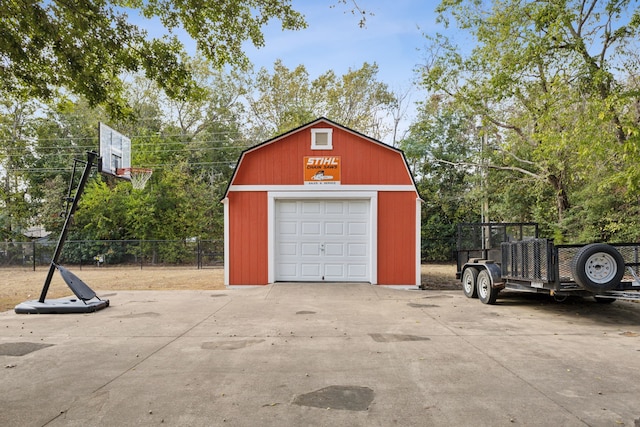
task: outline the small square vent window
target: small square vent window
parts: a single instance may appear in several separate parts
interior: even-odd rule
[[[332,150],[332,129],[311,129],[311,149],[316,150]]]

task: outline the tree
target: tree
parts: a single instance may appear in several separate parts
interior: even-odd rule
[[[300,65],[290,71],[280,60],[276,60],[273,67],[273,74],[264,68],[260,69],[253,80],[252,84],[254,91],[248,93],[249,114],[248,119],[252,126],[252,136],[258,141],[283,133],[317,118],[318,106],[321,102],[321,91],[323,87],[319,82],[322,77],[312,83],[304,65]]]
[[[257,74],[253,81],[254,92],[249,92],[249,116],[247,121],[251,124],[256,140],[263,140],[302,125],[320,116],[324,116],[345,126],[380,140],[391,131],[384,126],[384,120],[396,105],[396,99],[385,84],[377,80],[378,68],[376,64],[364,63],[360,69],[351,70],[339,78],[331,69],[311,81],[304,65],[297,66],[294,70],[290,70],[279,60],[274,63],[273,74],[263,68]]]
[[[247,145],[240,131],[241,103],[239,99],[244,89],[233,74],[223,74],[210,68],[207,63],[201,62],[193,67],[204,97],[179,102],[164,96],[152,81],[139,76],[128,85],[126,93],[134,114],[126,120],[109,122],[113,127],[132,138],[132,162],[133,166],[153,168],[154,174],[145,192],[133,191],[129,183],[96,173],[88,182],[74,218],[73,239],[182,239],[196,237],[207,239],[220,239],[223,231],[221,198],[241,149]],[[72,177],[74,159],[85,160],[87,151],[98,151],[97,127],[99,121],[107,121],[104,110],[92,107],[82,100],[75,101],[62,97],[46,104],[6,99],[0,117],[0,172],[4,185],[0,191],[2,234],[5,239],[20,237],[17,232],[34,223],[45,226],[48,231],[57,234],[63,223],[64,200],[70,187],[73,196],[82,168]],[[87,253],[98,250],[94,247],[75,251],[74,260],[88,260]]]
[[[190,64],[203,96],[185,100],[175,100],[162,96],[148,96],[145,105],[154,104],[163,123],[159,129],[139,141],[134,139],[134,160],[137,165],[152,167],[158,172],[153,182],[163,182],[165,173],[176,173],[183,177],[184,190],[177,187],[176,191],[196,191],[192,199],[200,204],[190,211],[200,214],[189,217],[197,223],[191,224],[193,236],[212,238],[221,238],[223,231],[222,205],[219,201],[223,195],[228,180],[233,172],[233,165],[239,156],[241,150],[248,145],[241,132],[240,125],[244,107],[242,97],[246,92],[246,84],[243,78],[233,70],[225,73],[211,68],[209,62],[191,59]],[[140,135],[145,126],[138,126],[132,135]],[[137,86],[144,88],[144,81]]]
[[[394,101],[390,110],[390,113],[392,117],[392,132],[391,145],[395,147],[399,141],[403,139],[406,134],[404,130],[402,135],[398,135],[400,122],[406,118],[408,108],[411,97],[411,89],[398,89],[393,91]]]
[[[365,62],[360,69],[355,70],[349,69],[347,73],[330,85],[326,85],[326,116],[348,127],[366,134],[377,139],[381,139],[392,130],[385,126],[383,118],[389,114],[396,104],[396,98],[386,84],[376,80],[378,71],[378,64],[369,64]]]
[[[461,222],[471,222],[480,220],[477,212],[481,202],[481,195],[473,191],[479,180],[480,170],[471,166],[479,162],[480,146],[472,117],[467,116],[453,104],[448,103],[438,96],[433,96],[419,107],[416,119],[409,128],[407,137],[400,142],[400,148],[404,151],[416,181],[417,187],[424,202],[422,210],[422,257],[432,261],[449,261],[456,248],[456,225]]]
[[[18,95],[13,98],[5,98],[0,103],[0,205],[2,212],[0,219],[0,235],[6,239],[13,240],[21,238],[21,232],[30,225],[33,211],[30,197],[27,190],[27,172],[34,159],[32,153],[27,149],[35,135],[34,128],[31,121],[38,105],[30,100]]]
[[[3,12],[0,19],[0,92],[15,93],[26,92],[30,98],[51,99],[59,90],[85,97],[92,106],[103,104],[111,115],[120,116],[129,112],[124,96],[123,74],[142,72],[161,87],[172,98],[183,99],[194,94],[197,88],[192,78],[190,69],[183,59],[183,45],[174,35],[151,39],[144,28],[131,22],[127,12],[138,13],[147,19],[157,19],[170,35],[174,30],[182,29],[196,41],[198,50],[218,68],[228,64],[246,68],[249,62],[241,47],[246,40],[259,47],[265,44],[261,28],[272,19],[280,20],[283,29],[296,30],[306,25],[302,16],[291,8],[290,0],[235,0],[203,2],[192,0],[177,2],[170,0],[78,0],[71,2],[56,0],[49,2],[30,0],[3,1]]]
[[[559,241],[575,239],[577,229],[585,227],[585,223],[568,223],[572,209],[584,203],[580,189],[590,186],[592,197],[616,192],[627,199],[629,190],[639,182],[637,169],[631,165],[637,163],[638,117],[633,111],[638,98],[637,89],[625,83],[621,76],[638,66],[637,58],[630,55],[629,48],[638,35],[639,13],[629,0],[549,1],[529,1],[505,0],[488,3],[471,0],[443,0],[438,8],[444,21],[455,20],[459,28],[468,31],[477,43],[465,54],[442,35],[432,38],[430,57],[423,71],[423,82],[428,89],[446,96],[478,116],[488,137],[492,162],[489,166],[502,178],[494,191],[508,195],[506,183],[520,183],[519,190],[542,197],[529,211],[548,221],[548,216],[538,210],[541,204],[555,206],[555,217],[550,225]],[[503,203],[501,212],[508,213],[508,206]],[[511,208],[511,216],[523,216]],[[603,218],[607,212],[598,212]]]

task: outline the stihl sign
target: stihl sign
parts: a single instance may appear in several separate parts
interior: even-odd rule
[[[339,166],[339,157],[306,157],[306,166]]]
[[[322,184],[339,184],[340,182],[341,164],[339,156],[319,156],[317,157],[304,157],[304,183],[313,185]]]

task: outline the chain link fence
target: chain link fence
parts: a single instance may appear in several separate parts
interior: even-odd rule
[[[222,240],[193,240],[85,240],[79,241],[69,240],[65,242],[59,261],[62,265],[85,265],[104,266],[108,265],[135,266],[142,268],[146,266],[193,266],[199,269],[224,265],[224,245]],[[33,268],[50,265],[57,242],[33,242],[0,242],[0,267],[14,267]]]
[[[185,266],[193,266],[203,268],[223,266],[224,260],[224,240],[190,240],[66,240],[59,262],[61,265],[128,266]],[[50,265],[57,241],[35,241],[26,242],[0,242],[0,268],[9,267],[35,268]],[[440,241],[431,241],[429,247],[422,241],[421,262],[443,262],[455,260],[454,241],[450,238],[445,238]]]

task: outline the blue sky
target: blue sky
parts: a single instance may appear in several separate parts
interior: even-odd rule
[[[398,93],[412,91],[408,100],[410,104],[400,130],[406,130],[415,113],[415,103],[420,97],[419,91],[412,84],[417,78],[416,68],[423,62],[424,54],[421,50],[427,42],[424,34],[433,34],[444,31],[443,25],[436,24],[435,8],[440,0],[357,0],[357,4],[367,12],[365,28],[359,28],[360,15],[352,13],[353,5],[351,0],[343,4],[336,0],[291,0],[293,8],[303,14],[308,24],[306,29],[295,31],[283,31],[279,21],[274,20],[264,28],[265,46],[257,48],[247,41],[244,46],[246,54],[257,70],[264,67],[272,72],[274,62],[279,59],[290,69],[303,64],[313,80],[331,69],[338,76],[362,67],[365,62],[378,64],[378,81],[386,83],[391,91]],[[143,19],[143,26],[148,28],[151,37],[163,36],[164,30],[157,19],[151,20],[156,24],[151,24]],[[195,42],[181,30],[175,30],[189,53],[195,55]]]
[[[309,26],[305,30],[283,32],[276,21],[265,28],[265,47],[257,49],[250,45],[246,46],[247,55],[257,68],[264,67],[271,69],[275,60],[280,58],[289,69],[304,64],[312,79],[329,70],[333,70],[339,76],[351,69],[359,69],[364,62],[379,64],[379,80],[388,84],[391,89],[404,89],[409,87],[416,76],[415,69],[422,60],[422,53],[418,50],[424,46],[426,41],[423,32],[432,33],[436,31],[434,8],[438,2],[421,0],[358,0],[359,6],[374,15],[367,15],[366,28],[358,27],[359,17],[351,13],[351,3],[337,5],[337,0],[292,0],[294,8],[304,14]]]
[[[331,69],[340,77],[351,69],[360,69],[365,62],[378,64],[378,80],[388,85],[390,90],[400,94],[411,90],[404,119],[400,124],[400,138],[407,129],[416,112],[415,102],[420,101],[420,91],[412,85],[418,76],[415,70],[423,62],[424,54],[421,50],[427,42],[424,34],[433,34],[444,31],[443,25],[436,24],[435,8],[439,2],[435,0],[357,0],[358,5],[367,12],[365,28],[359,28],[360,16],[351,13],[352,5],[350,0],[345,4],[338,4],[338,0],[292,0],[294,9],[304,14],[309,27],[298,31],[282,31],[279,22],[274,22],[264,28],[265,46],[258,49],[249,43],[245,44],[245,52],[257,69],[264,67],[271,71],[276,60],[280,59],[290,70],[303,63],[312,80]],[[383,139],[388,142],[389,135]]]

